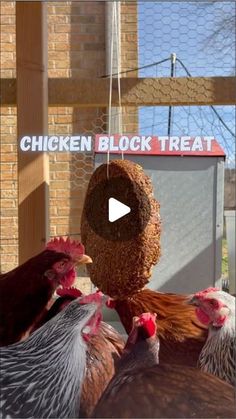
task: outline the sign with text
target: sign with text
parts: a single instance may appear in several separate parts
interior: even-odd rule
[[[125,154],[154,155],[174,155],[205,156],[225,156],[225,153],[214,137],[206,136],[198,136],[194,137],[188,136],[158,136],[132,135],[99,135],[101,134],[95,136],[95,153],[107,153],[108,151],[112,154],[119,154],[123,152]]]

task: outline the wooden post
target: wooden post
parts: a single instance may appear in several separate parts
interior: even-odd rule
[[[46,135],[48,127],[48,87],[47,64],[47,17],[46,12],[47,4],[43,2],[25,1],[16,1],[16,40],[17,94],[17,126],[18,142],[23,135]],[[48,191],[49,187],[49,167],[48,156],[44,153],[24,153],[18,148],[18,164],[19,220],[19,263],[22,263],[29,258],[41,251],[44,247],[45,242],[48,238],[49,216],[49,207],[48,203],[49,197]]]

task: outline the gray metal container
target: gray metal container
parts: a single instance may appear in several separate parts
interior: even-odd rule
[[[154,267],[152,277],[148,286],[152,289],[164,292],[192,293],[210,286],[221,286],[221,270],[223,223],[224,189],[224,157],[210,156],[157,156],[128,155],[124,157],[141,165],[147,174],[151,177],[154,189],[154,193],[161,206],[162,230],[161,242],[162,248],[162,256],[158,265]],[[95,167],[106,162],[106,154],[95,154]],[[110,155],[110,159],[116,159],[121,157],[116,155]]]

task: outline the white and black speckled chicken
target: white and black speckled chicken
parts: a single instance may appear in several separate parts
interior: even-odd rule
[[[106,388],[93,413],[92,417],[99,418],[223,418],[235,418],[235,398],[233,386],[210,374],[205,373],[196,368],[174,364],[164,364],[158,365],[159,347],[159,340],[156,334],[156,317],[149,313],[145,313],[134,319],[133,328],[129,336],[116,373]]]
[[[92,335],[87,343],[86,364],[86,371],[84,377],[80,398],[80,404],[79,417],[90,417],[98,401],[114,374],[121,355],[123,351],[125,343],[120,334],[110,325],[101,321],[96,334]],[[40,321],[40,323],[35,325],[37,329],[59,313],[62,310],[75,299],[81,296],[83,294],[77,289],[72,287],[68,288],[63,287],[56,290],[59,296],[49,310],[45,312],[45,316]]]
[[[208,337],[199,357],[199,366],[203,371],[211,373],[235,386],[236,382],[236,341],[235,318],[235,307],[236,301],[235,297],[227,293],[216,288],[208,288],[206,290],[196,293],[191,301],[195,305],[197,306],[196,313],[199,320],[202,324],[208,327]]]
[[[80,401],[79,395],[82,387],[86,363],[86,343],[92,334],[96,333],[101,320],[102,295],[97,293],[75,300],[62,311],[34,333],[25,341],[1,349],[0,400],[0,418],[65,418],[78,417]]]

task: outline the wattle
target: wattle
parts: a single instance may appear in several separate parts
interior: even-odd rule
[[[196,314],[200,322],[205,325],[209,325],[210,321],[210,318],[199,306],[196,310]]]
[[[62,278],[61,283],[61,285],[64,287],[71,287],[74,283],[76,276],[76,272],[74,268],[73,268]]]

